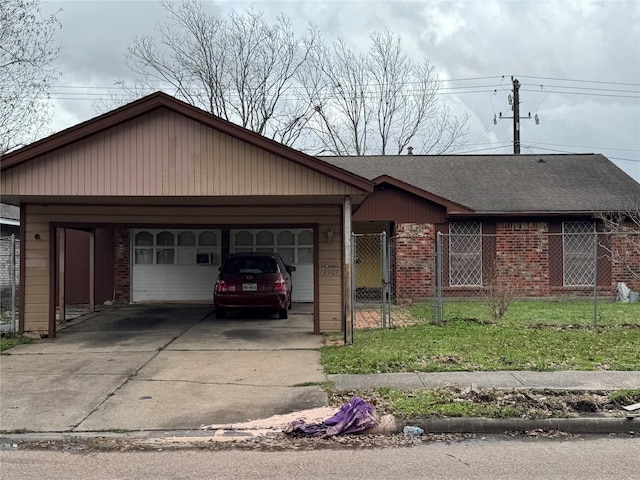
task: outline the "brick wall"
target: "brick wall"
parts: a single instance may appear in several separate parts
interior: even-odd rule
[[[391,267],[392,283],[392,291],[395,296],[395,300],[401,303],[414,299],[427,298],[433,296],[433,290],[435,226],[431,224],[398,224],[396,228],[396,236],[391,241],[392,263]]]
[[[611,238],[611,251],[621,254],[625,262],[614,262],[612,265],[612,274],[611,278],[612,284],[612,288],[614,292],[618,282],[622,282],[626,283],[628,287],[635,291],[640,291],[640,249],[637,247],[640,246],[640,234],[617,235]]]
[[[550,233],[549,222],[525,222],[499,222],[495,224],[495,235],[484,235],[483,240],[483,253],[482,264],[483,287],[448,286],[449,265],[448,254],[448,237],[444,236],[443,275],[443,292],[445,296],[457,297],[466,296],[472,297],[481,296],[493,280],[502,285],[508,285],[517,297],[580,296],[593,296],[593,286],[564,287],[562,283],[563,257],[563,244],[561,235]],[[434,256],[437,230],[433,224],[396,224],[396,235],[391,241],[391,250],[395,252],[391,269],[394,295],[397,302],[404,303],[416,299],[432,297],[435,271]],[[624,281],[632,290],[640,291],[640,280],[636,278],[621,264],[610,264],[600,248],[598,255],[598,296],[614,296],[617,282]],[[630,262],[640,272],[640,253],[622,245],[622,238],[611,239],[613,248],[626,251]]]
[[[130,249],[129,230],[116,228],[114,233],[115,235],[115,248],[114,277],[115,299],[117,301],[130,302]]]
[[[514,291],[525,293],[529,296],[549,296],[549,261],[550,257],[549,246],[548,227],[547,222],[503,222],[496,225],[495,250],[495,275],[498,282],[507,284],[513,287]]]

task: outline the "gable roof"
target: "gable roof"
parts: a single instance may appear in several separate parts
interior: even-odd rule
[[[528,154],[524,155],[452,155],[422,156],[418,155],[350,157],[320,157],[334,165],[359,174],[373,181],[384,176],[390,176],[424,191],[471,209],[477,214],[526,213],[574,213],[616,209],[630,202],[640,200],[640,185],[604,156],[600,154]]]
[[[0,157],[0,172],[43,155],[160,108],[166,108],[177,113],[269,152],[366,192],[373,192],[373,183],[357,174],[337,167],[318,158],[306,154],[220,118],[162,92],[156,92],[124,106],[69,128]]]

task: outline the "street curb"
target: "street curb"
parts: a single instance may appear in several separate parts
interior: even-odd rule
[[[640,431],[640,418],[632,416],[621,418],[559,418],[537,419],[523,419],[519,418],[505,419],[479,418],[465,418],[403,419],[395,424],[394,433],[401,433],[405,426],[418,426],[426,433],[465,433],[488,434],[499,434],[516,431],[549,430],[555,430],[571,434],[598,434],[621,433],[634,433]]]
[[[416,426],[421,428],[425,434],[450,434],[463,433],[497,435],[512,432],[539,431],[558,431],[570,434],[634,434],[640,431],[640,417],[632,416],[613,418],[567,418],[527,419],[513,418],[509,419],[475,418],[409,418],[397,419],[387,414],[381,424],[363,433],[388,435],[402,433],[405,426]],[[208,442],[249,440],[266,435],[264,431],[260,433],[249,430],[225,430],[207,432],[190,430],[176,431],[146,431],[122,433],[104,432],[33,432],[22,434],[8,434],[0,435],[0,450],[15,449],[21,444],[35,442],[53,442],[60,441],[81,444],[89,440],[97,438],[129,441],[140,445],[144,444],[167,448],[180,444],[185,445],[191,444],[196,445]],[[282,430],[275,430],[267,433],[280,433]]]

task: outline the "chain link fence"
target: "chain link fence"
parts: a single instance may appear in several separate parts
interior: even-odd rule
[[[356,236],[354,243],[354,328],[380,328],[397,327],[426,321],[438,323],[459,319],[496,323],[509,315],[525,320],[530,325],[548,325],[561,320],[579,326],[634,321],[640,325],[640,305],[616,310],[613,305],[622,283],[629,289],[628,302],[635,303],[640,285],[640,234],[618,235],[598,233],[581,222],[565,222],[562,232],[554,233],[541,230],[516,231],[522,224],[503,224],[503,232],[492,234],[481,233],[481,223],[453,224],[448,234],[395,236],[387,240],[385,234]],[[638,313],[637,318],[629,314],[631,308]]]
[[[0,333],[9,332],[16,332],[18,329],[18,294],[20,282],[19,275],[20,241],[15,235],[0,237]]]
[[[627,256],[628,262],[615,261],[613,253],[627,248],[621,236],[594,233],[593,228],[580,222],[565,222],[562,233],[508,231],[501,234],[483,234],[463,231],[437,235],[436,263],[439,267],[435,289],[435,322],[457,319],[471,318],[480,321],[497,322],[506,317],[507,311],[518,312],[517,316],[531,325],[548,325],[561,320],[578,326],[616,321],[616,313],[609,308],[606,312],[599,306],[614,303],[619,282],[637,290],[640,279],[640,256]],[[619,318],[626,321],[630,318],[622,313]]]
[[[352,272],[352,311],[354,328],[385,328],[389,326],[388,307],[388,281],[389,277],[387,255],[388,249],[386,232],[370,234],[352,234],[353,259]]]

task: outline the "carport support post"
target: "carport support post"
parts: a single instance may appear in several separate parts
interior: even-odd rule
[[[353,326],[352,303],[352,251],[351,198],[345,195],[343,205],[343,235],[344,257],[344,267],[343,271],[344,277],[343,283],[344,287],[344,342],[346,344],[353,344]]]
[[[91,230],[89,240],[89,293],[90,311],[93,312],[95,311],[95,230]]]
[[[66,234],[66,228],[57,228],[58,269],[58,278],[57,282],[58,292],[58,302],[59,322],[62,323],[66,320],[65,295],[65,270]],[[54,315],[54,323],[55,321],[55,313]]]

